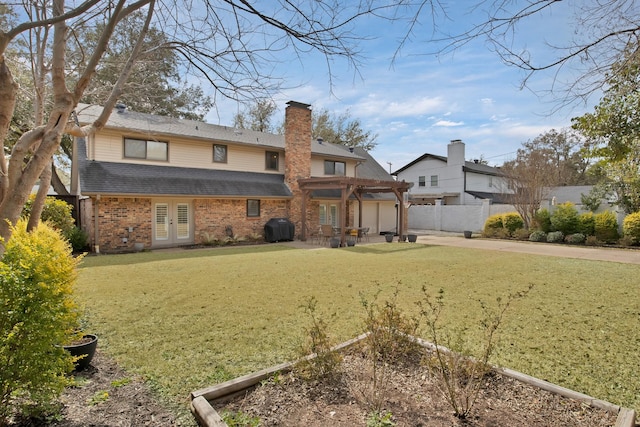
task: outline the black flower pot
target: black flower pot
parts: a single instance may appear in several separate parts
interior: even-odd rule
[[[413,234],[409,234],[408,237],[408,241],[411,243],[415,243],[417,240],[417,235]]]
[[[95,353],[98,342],[98,336],[91,334],[84,334],[81,342],[68,345],[62,347],[75,357],[81,357],[75,363],[75,367],[76,371],[82,371],[88,367]]]
[[[464,233],[464,237],[469,239],[470,238],[472,237],[472,231],[465,230],[463,233]]]
[[[394,235],[391,233],[387,233],[389,234],[385,234],[385,238],[386,242],[391,243],[393,240]]]
[[[330,241],[330,246],[333,248],[338,248],[340,245],[340,239],[335,238],[331,238]]]

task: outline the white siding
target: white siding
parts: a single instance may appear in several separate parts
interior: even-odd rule
[[[227,146],[227,163],[213,163],[213,142],[205,142],[178,138],[160,139],[169,142],[169,162],[123,158],[123,134],[105,130],[95,137],[95,141],[91,141],[89,150],[94,160],[126,163],[147,164],[208,169],[231,170],[270,173],[284,173],[284,153],[276,149],[272,150],[279,153],[279,171],[265,170],[265,148],[257,147],[251,147],[223,144]],[[127,132],[126,137],[148,139],[149,135],[141,135]]]

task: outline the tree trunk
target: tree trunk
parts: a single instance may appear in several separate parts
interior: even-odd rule
[[[4,59],[4,55],[0,54],[0,141],[4,142],[7,136],[10,123],[14,113],[18,85],[14,81],[10,71]],[[0,152],[0,204],[6,196],[9,189],[7,160],[4,153],[4,143],[3,148]]]
[[[52,164],[48,163],[40,176],[40,185],[32,206],[26,230],[31,231],[36,228],[39,222],[46,200],[51,181],[52,169]]]

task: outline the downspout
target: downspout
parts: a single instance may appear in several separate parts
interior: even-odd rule
[[[94,210],[94,251],[96,254],[100,254],[99,241],[99,208],[100,194],[96,195]]]

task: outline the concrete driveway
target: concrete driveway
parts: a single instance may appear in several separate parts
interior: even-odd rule
[[[432,245],[461,247],[478,249],[532,254],[592,260],[596,260],[635,264],[640,264],[640,249],[620,249],[540,243],[492,239],[486,239],[475,237],[468,239],[464,238],[461,233],[442,233],[432,234],[428,231],[416,231],[409,231],[418,234],[418,242]]]

